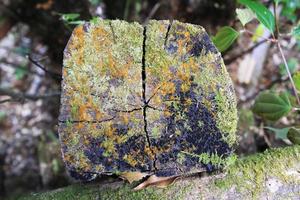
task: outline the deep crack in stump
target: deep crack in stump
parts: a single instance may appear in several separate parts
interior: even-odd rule
[[[203,170],[212,171],[225,165],[231,160],[232,148],[236,140],[235,133],[237,120],[236,101],[232,84],[220,54],[210,40],[204,29],[196,25],[181,23],[177,21],[150,21],[147,26],[143,27],[137,23],[129,23],[117,20],[99,20],[94,24],[86,23],[75,28],[64,53],[64,60],[61,105],[59,121],[59,132],[64,160],[73,177],[89,180],[100,174],[115,174],[138,171],[153,173],[159,176],[170,176],[198,172]]]

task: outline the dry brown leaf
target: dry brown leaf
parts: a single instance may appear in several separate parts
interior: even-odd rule
[[[164,188],[172,184],[179,176],[165,177],[157,177],[156,175],[152,175],[146,180],[134,188],[133,190],[136,191],[143,189],[149,186],[155,186],[160,188]]]
[[[127,172],[123,173],[119,176],[123,179],[127,180],[130,184],[135,181],[138,181],[145,177],[149,175],[148,173],[136,172]]]

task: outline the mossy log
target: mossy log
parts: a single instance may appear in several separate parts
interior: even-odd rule
[[[83,185],[79,184],[44,193],[30,195],[21,199],[59,200],[78,199],[107,199],[109,200],[116,199],[124,200],[151,199],[226,199],[230,200],[235,199],[300,199],[300,146],[294,146],[280,149],[272,149],[260,154],[257,154],[237,160],[233,165],[229,166],[224,173],[216,175],[200,178],[195,176],[177,180],[174,184],[162,189],[154,188],[149,188],[139,191],[134,191],[131,189],[135,186],[122,182],[110,183],[104,183]]]
[[[181,175],[203,171],[212,171],[226,165],[232,158],[233,147],[236,141],[235,133],[237,120],[236,100],[232,83],[222,59],[221,55],[211,41],[208,35],[201,26],[173,21],[160,21],[152,20],[144,27],[137,23],[130,23],[118,20],[99,20],[79,26],[75,29],[64,52],[64,61],[62,91],[59,130],[64,160],[68,168],[73,176],[81,179],[90,180],[101,174],[118,174],[130,172],[140,172],[165,177]]]

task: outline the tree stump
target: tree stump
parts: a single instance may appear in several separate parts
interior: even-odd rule
[[[119,174],[127,172],[144,172],[164,177],[174,176],[202,171],[210,172],[224,166],[234,158],[232,148],[236,141],[235,133],[237,121],[236,101],[233,86],[220,54],[203,28],[199,26],[175,21],[150,21],[148,25],[143,27],[137,23],[132,23],[116,20],[96,20],[98,21],[78,26],[74,31],[64,52],[64,60],[61,105],[59,121],[59,132],[64,160],[67,167],[75,177],[85,180],[90,180],[100,174]]]

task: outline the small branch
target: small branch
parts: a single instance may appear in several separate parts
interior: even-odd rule
[[[11,98],[6,99],[2,100],[1,99],[0,104],[8,102],[10,102],[14,99]]]
[[[160,8],[161,4],[160,2],[157,2],[151,10],[148,16],[144,22],[143,25],[146,25],[151,18],[152,18],[159,8]]]
[[[60,92],[59,91],[46,94],[38,95],[34,95],[23,93],[15,92],[11,89],[4,88],[0,88],[0,96],[8,96],[12,98],[8,100],[10,101],[13,100],[23,102],[27,99],[29,100],[36,101],[40,99],[44,99],[58,97],[60,96]],[[7,102],[8,99],[2,100],[6,102]]]
[[[28,68],[18,66],[18,64],[14,63],[4,60],[0,60],[0,64],[4,64],[16,69],[20,68],[25,70],[32,74],[34,74],[40,76],[44,76],[44,75],[32,70]]]
[[[275,29],[276,31],[274,35],[273,34],[274,38],[274,39],[278,39],[279,33],[280,35],[279,30],[278,23],[277,8],[277,4],[274,0],[273,4],[273,8],[275,20]]]
[[[43,70],[46,74],[48,74],[54,79],[58,81],[61,81],[62,79],[60,74],[54,72],[47,69],[37,61],[32,58],[28,55],[27,57],[29,61],[39,68]]]
[[[253,51],[255,48],[268,41],[266,38],[265,40],[263,40],[257,43],[251,47],[247,49],[232,57],[230,57],[226,59],[224,59],[224,63],[227,65],[232,63],[233,62],[237,59]]]

